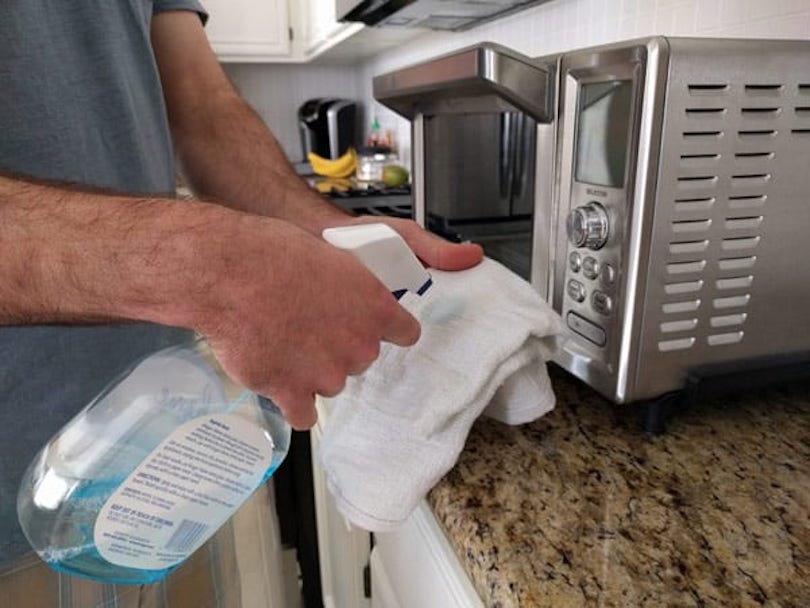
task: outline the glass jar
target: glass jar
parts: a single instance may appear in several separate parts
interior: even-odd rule
[[[384,166],[395,161],[395,157],[389,147],[383,146],[371,146],[369,147],[363,147],[358,150],[358,155],[356,175],[357,180],[363,182],[373,182],[382,181],[383,171]]]

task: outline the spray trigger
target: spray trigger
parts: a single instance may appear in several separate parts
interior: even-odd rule
[[[421,296],[431,287],[432,280],[430,275],[401,236],[388,225],[381,223],[337,227],[325,229],[322,233],[324,240],[333,245],[350,253],[380,280],[392,293],[397,299],[401,298],[407,290]]]

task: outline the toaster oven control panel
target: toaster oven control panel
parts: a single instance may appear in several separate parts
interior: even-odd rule
[[[616,338],[621,317],[620,288],[623,264],[623,245],[632,189],[633,169],[637,153],[634,146],[638,124],[636,109],[640,93],[638,60],[633,56],[615,56],[609,54],[572,59],[562,64],[561,115],[559,150],[560,174],[562,186],[560,198],[560,229],[558,247],[558,308],[570,329],[581,338],[579,345],[587,351],[589,360],[596,361],[602,370],[610,370],[618,346]]]
[[[610,222],[607,210],[601,203],[593,201],[573,209],[569,214],[567,220],[568,251],[565,278],[565,309],[567,323],[572,330],[598,347],[604,347],[607,342],[610,320],[614,312],[618,262],[618,253],[609,245],[610,235]]]
[[[602,351],[609,345],[613,333],[612,328],[616,324],[619,274],[621,266],[621,235],[626,206],[625,190],[621,188],[599,188],[574,182],[572,189],[572,206],[566,218],[566,249],[562,313],[569,327],[588,342]]]

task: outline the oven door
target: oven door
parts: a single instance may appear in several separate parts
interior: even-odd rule
[[[499,261],[526,279],[530,278],[536,135],[536,122],[521,112],[503,112],[480,114],[445,114],[428,117],[425,122],[425,224],[428,229],[454,241],[472,240],[481,244],[488,256]]]

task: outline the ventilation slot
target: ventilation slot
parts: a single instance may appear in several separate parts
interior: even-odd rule
[[[732,175],[731,180],[732,188],[750,187],[754,186],[759,187],[764,187],[771,178],[770,174],[766,173],[759,174],[746,174]]]
[[[753,276],[747,275],[748,276],[743,276],[719,279],[714,283],[717,290],[749,289],[753,282]]]
[[[723,258],[718,261],[718,266],[720,270],[727,271],[736,271],[749,269],[753,268],[756,262],[756,256],[749,256],[745,257],[741,257]]]
[[[712,304],[714,309],[720,309],[737,308],[747,306],[750,301],[750,295],[747,294],[728,297],[721,297],[713,299]]]
[[[662,333],[671,333],[687,331],[692,331],[698,326],[698,320],[694,318],[664,322],[660,324],[660,329]]]
[[[798,118],[806,119],[810,118],[810,107],[800,106],[795,108],[795,113]]]
[[[722,136],[723,132],[719,130],[707,130],[705,131],[686,131],[682,134],[686,140],[696,141],[699,142],[714,141],[719,140]]]
[[[750,129],[748,130],[739,130],[738,134],[741,139],[748,140],[769,140],[775,138],[778,133],[776,129]]]
[[[697,198],[680,198],[675,200],[675,210],[677,213],[696,212],[707,212],[711,209],[715,202],[715,197],[699,197]]]
[[[736,159],[751,160],[772,160],[774,157],[774,152],[739,152],[734,155]]]
[[[792,129],[791,132],[793,135],[806,136],[810,135],[810,128],[803,128],[801,129]]]
[[[780,84],[745,84],[744,89],[746,95],[753,96],[777,96],[781,94],[784,88],[784,86]]]
[[[705,153],[703,154],[683,154],[679,157],[683,160],[720,160],[720,154],[714,153]]]
[[[685,176],[677,178],[679,190],[692,190],[696,189],[701,190],[715,187],[718,179],[717,176],[710,175],[708,176]]]
[[[736,314],[713,316],[710,319],[710,326],[713,328],[724,328],[734,326],[742,325],[747,318],[747,313]]]
[[[690,348],[695,344],[695,338],[691,337],[682,339],[661,341],[658,344],[659,351],[664,352],[683,350]]]
[[[726,238],[722,240],[721,245],[722,250],[727,251],[738,251],[756,248],[761,240],[759,236],[754,237]]]
[[[666,264],[667,273],[671,275],[689,274],[700,273],[706,268],[706,260],[697,260],[695,261],[682,262]]]
[[[810,96],[810,84],[799,84],[798,87],[798,93],[801,95],[806,95]]]
[[[742,330],[737,332],[709,335],[706,342],[711,346],[717,346],[735,344],[740,342],[744,336]]]
[[[665,293],[669,295],[678,295],[699,292],[703,285],[703,280],[699,280],[695,281],[690,281],[665,284]]]
[[[751,107],[749,108],[742,108],[741,111],[743,117],[757,119],[774,119],[781,113],[781,108],[771,107],[755,108]]]
[[[701,301],[700,299],[696,299],[692,300],[682,301],[662,304],[662,312],[666,314],[678,314],[697,311],[700,307]]]
[[[705,232],[711,227],[711,219],[703,219],[700,220],[676,221],[672,223],[672,229],[674,233],[678,234],[694,232]]]
[[[687,117],[697,119],[721,119],[726,112],[725,108],[720,107],[718,108],[687,108],[685,111]]]
[[[763,206],[767,199],[767,195],[735,195],[729,196],[729,208],[734,210],[739,209],[759,208]]]
[[[726,230],[751,230],[759,228],[763,221],[763,216],[749,216],[747,217],[738,217],[726,218],[724,226]]]
[[[688,90],[690,95],[701,96],[722,94],[728,92],[729,88],[729,84],[711,83],[706,84],[688,84]]]
[[[709,243],[708,238],[703,240],[674,242],[670,243],[669,248],[670,253],[674,255],[699,253],[704,252],[708,249]]]

